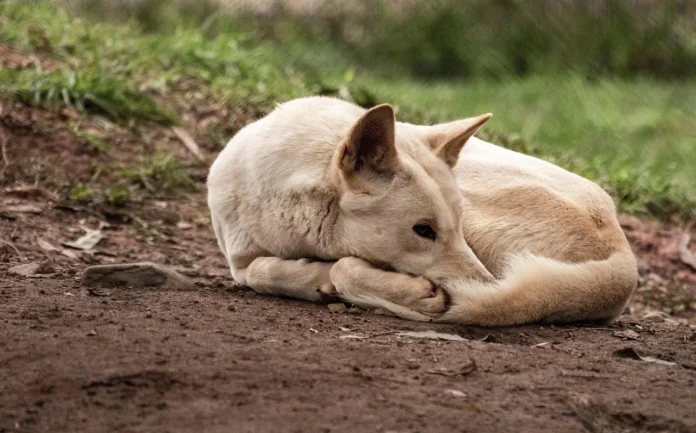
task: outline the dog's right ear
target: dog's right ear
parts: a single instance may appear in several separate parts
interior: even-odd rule
[[[435,154],[452,168],[456,165],[459,155],[464,146],[467,142],[481,127],[485,123],[493,116],[489,113],[480,116],[432,126],[428,128],[428,141]]]
[[[386,103],[370,109],[354,124],[340,150],[338,162],[340,168],[344,174],[345,179],[349,180],[357,175],[365,175],[367,179],[380,178],[391,178],[398,166],[398,154],[395,142],[395,119],[392,107]]]

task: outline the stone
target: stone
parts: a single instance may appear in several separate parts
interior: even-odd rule
[[[195,284],[177,272],[167,268],[161,265],[149,262],[139,262],[141,263],[106,265],[100,265],[89,267],[83,272],[82,281],[82,286],[102,287],[129,286],[135,288],[151,288],[155,287],[173,290],[191,290],[195,289]]]

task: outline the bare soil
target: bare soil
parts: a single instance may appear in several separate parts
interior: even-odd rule
[[[199,185],[198,192],[156,196],[135,190],[135,202],[121,208],[67,201],[67,184],[89,181],[97,164],[125,165],[154,150],[140,142],[142,136],[118,129],[108,133],[112,153],[96,153],[66,127],[74,113],[54,113],[0,101],[0,131],[6,138],[8,162],[0,162],[0,432],[231,432],[388,432],[515,432],[538,431],[591,432],[696,432],[696,273],[678,260],[677,245],[683,229],[621,216],[622,223],[640,259],[641,284],[629,309],[615,324],[605,327],[532,325],[506,328],[483,328],[410,322],[367,312],[333,313],[325,306],[259,295],[232,282],[209,225],[202,182],[207,164],[196,162],[166,129],[153,129],[152,135],[182,157]],[[127,287],[91,291],[80,286],[79,275],[86,265],[146,261],[164,264],[196,281],[196,291],[143,290]],[[105,238],[92,250],[78,251],[61,245],[82,235],[83,228],[100,229]],[[399,336],[400,331],[430,331],[462,336],[466,341],[443,341]],[[40,274],[28,277],[9,274],[11,266],[34,262],[43,264]],[[650,360],[620,356],[627,347]],[[206,140],[193,124],[196,140]],[[214,146],[204,147],[211,162]]]

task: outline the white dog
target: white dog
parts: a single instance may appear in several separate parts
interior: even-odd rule
[[[383,104],[368,111],[337,99],[314,97],[284,103],[266,117],[245,127],[234,137],[213,164],[208,180],[209,202],[214,230],[235,280],[260,292],[318,301],[336,296],[364,307],[386,309],[404,318],[488,325],[506,325],[540,321],[608,321],[621,313],[637,283],[636,261],[618,223],[613,202],[603,190],[591,182],[544,161],[501,148],[472,137],[490,115],[429,127],[395,122],[392,107]]]

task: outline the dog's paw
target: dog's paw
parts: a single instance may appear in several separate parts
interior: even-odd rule
[[[446,291],[440,287],[436,287],[433,283],[426,279],[421,277],[414,277],[413,284],[409,288],[408,294],[404,302],[405,306],[423,314],[434,317],[441,315],[448,309],[449,297]]]

